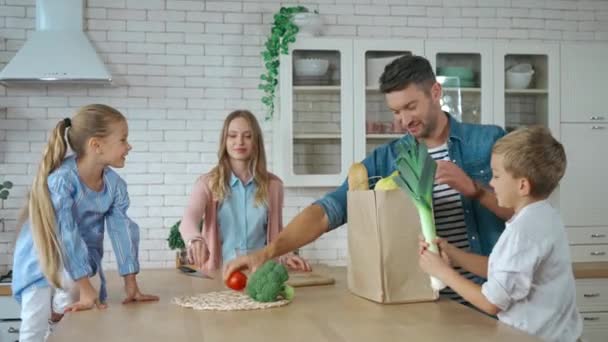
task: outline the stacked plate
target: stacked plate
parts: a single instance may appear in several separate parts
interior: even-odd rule
[[[437,76],[444,76],[448,77],[442,86],[446,87],[475,87],[474,74],[473,70],[471,68],[461,67],[437,67]],[[453,78],[458,78],[460,81],[458,86],[458,82]]]

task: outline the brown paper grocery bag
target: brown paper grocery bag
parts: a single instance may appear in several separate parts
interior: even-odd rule
[[[418,237],[421,232],[420,222],[416,207],[402,190],[379,191],[349,191],[347,196],[348,208],[348,248],[349,252],[348,275],[348,289],[356,295],[380,303],[402,303],[432,301],[438,299],[438,293],[432,290],[429,276],[418,267]]]

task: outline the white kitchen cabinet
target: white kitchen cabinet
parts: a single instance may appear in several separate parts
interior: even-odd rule
[[[275,113],[276,155],[274,169],[287,186],[334,186],[343,181],[353,160],[353,83],[352,79],[353,61],[352,39],[308,38],[298,38],[297,42],[290,44],[289,55],[280,55],[280,112]],[[300,74],[306,72],[306,66],[299,68],[294,67],[302,61],[314,59],[328,64],[327,72],[320,75]],[[308,71],[315,69],[311,64]]]
[[[593,226],[608,227],[608,207],[606,203],[606,183],[605,176],[608,172],[608,161],[605,157],[605,147],[608,140],[608,124],[587,124],[565,123],[561,125],[561,140],[564,146],[568,161],[568,165],[564,178],[561,183],[560,198],[560,209],[565,225],[569,227],[586,227]]]
[[[463,80],[458,86],[448,83],[452,80],[448,79],[443,84],[444,94],[453,97],[460,97],[461,114],[459,119],[463,122],[489,124],[494,123],[493,110],[493,94],[494,88],[492,76],[493,51],[491,42],[483,41],[452,40],[448,41],[425,41],[425,55],[431,63],[440,83],[443,76],[452,76],[455,72],[471,70],[473,74],[473,80]]]
[[[19,320],[0,320],[0,342],[18,342],[19,338],[19,334],[20,322]]]
[[[576,301],[583,320],[583,337],[585,342],[605,342],[608,338],[608,279],[593,278],[589,279],[576,279]]]
[[[386,40],[356,39],[353,46],[354,61],[353,76],[354,111],[354,161],[362,160],[377,147],[390,141],[402,137],[405,133],[401,130],[401,126],[387,106],[384,95],[379,89],[379,79],[384,70],[384,67],[398,57],[406,55],[424,55],[424,46],[422,40]]]
[[[387,107],[377,83],[384,66],[394,59],[405,54],[423,55],[427,57],[438,75],[442,75],[446,67],[464,67],[473,70],[474,77],[470,80],[457,79],[456,87],[450,83],[453,79],[438,77],[445,87],[441,106],[455,109],[454,113],[462,122],[496,124],[509,130],[523,125],[543,124],[549,127],[555,136],[560,137],[559,67],[560,63],[559,44],[530,44],[507,42],[496,43],[465,40],[442,41],[321,38],[299,38],[290,46],[289,54],[281,56],[279,91],[280,105],[274,120],[274,170],[283,180],[286,186],[312,187],[337,186],[344,180],[351,163],[364,159],[374,148],[404,135],[398,123]],[[505,69],[517,63],[531,63],[535,73],[529,87],[524,89],[510,89],[505,87]],[[329,61],[329,71],[321,77],[302,77],[294,67],[297,61],[306,58],[320,58]]]
[[[376,82],[381,72],[378,62],[388,63],[392,59],[404,54],[423,54],[423,41],[405,40],[364,40],[321,38],[299,38],[290,47],[288,55],[282,55],[280,62],[280,112],[276,115],[275,124],[275,170],[287,186],[336,186],[343,182],[351,164],[364,158],[369,150],[403,135],[396,132],[392,113],[388,110]],[[297,61],[309,58],[318,58],[329,61],[329,71],[320,76],[305,76],[296,66]]]
[[[560,62],[559,45],[548,43],[539,44],[510,42],[495,42],[494,47],[494,76],[493,80],[494,88],[494,122],[498,125],[505,128],[509,131],[521,126],[534,125],[542,125],[549,128],[554,136],[560,137],[560,101],[560,74]],[[530,83],[527,87],[515,87],[507,82],[507,70],[516,65],[524,65],[531,64],[533,72]]]
[[[608,82],[608,70],[604,64],[608,59],[608,46],[604,44],[570,44],[566,43],[561,46],[562,63],[561,67],[562,75],[562,122],[597,122],[608,123],[608,109],[604,103],[606,96],[606,82]]]
[[[20,319],[20,308],[18,304],[15,299],[10,296],[0,296],[0,342],[17,342],[19,337]]]

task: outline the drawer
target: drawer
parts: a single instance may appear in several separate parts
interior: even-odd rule
[[[606,279],[586,279],[576,280],[576,300],[579,311],[583,312],[590,311],[608,311],[608,278]]]
[[[0,321],[0,342],[18,342],[19,336],[20,321]]]
[[[597,262],[608,261],[608,244],[601,245],[571,245],[570,248],[572,260],[574,262]]]
[[[12,297],[8,296],[0,296],[0,319],[20,319],[20,306],[16,300]]]
[[[593,329],[597,328],[608,329],[608,312],[599,312],[595,313],[585,312],[581,312],[581,317],[582,315],[584,329],[588,328]]]
[[[608,334],[608,327],[604,328],[585,328],[583,331],[583,341],[586,342],[606,342]]]
[[[574,245],[581,244],[608,244],[608,227],[575,227],[577,228],[568,227],[566,230],[568,235],[569,243]]]

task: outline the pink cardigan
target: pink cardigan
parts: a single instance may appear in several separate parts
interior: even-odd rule
[[[218,220],[217,216],[218,206],[218,202],[214,200],[209,187],[209,174],[203,174],[195,183],[186,209],[179,228],[183,239],[186,242],[195,237],[201,236],[198,229],[201,218],[204,218],[202,236],[206,243],[209,254],[209,259],[204,263],[202,271],[207,272],[218,270],[221,266],[222,260],[220,241],[220,231],[218,228]],[[283,186],[281,179],[273,174],[269,173],[268,210],[267,239],[267,243],[274,240],[282,228]]]

